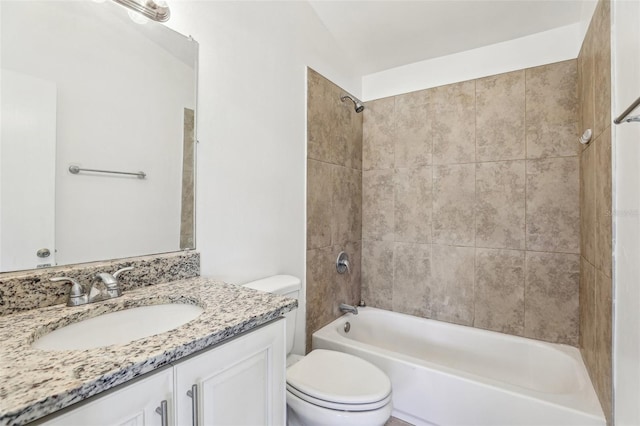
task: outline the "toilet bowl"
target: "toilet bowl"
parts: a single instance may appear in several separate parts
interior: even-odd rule
[[[305,356],[291,354],[295,329],[296,310],[286,314],[287,352],[286,392],[287,410],[287,426],[318,426],[322,425],[343,426],[382,426],[389,418],[392,412],[391,391],[391,382],[384,372],[372,364],[362,359],[346,353],[321,349],[314,350]],[[244,284],[246,287],[298,299],[301,281],[295,277],[284,275],[279,275]]]
[[[379,369],[368,362],[349,354],[333,351],[317,349],[311,352],[301,360],[287,369],[287,387],[288,425],[294,426],[333,425],[383,425],[390,416],[392,408],[391,397],[391,384],[389,378]]]

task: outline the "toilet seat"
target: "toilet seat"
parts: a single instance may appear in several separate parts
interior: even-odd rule
[[[363,404],[346,404],[318,399],[299,391],[287,383],[287,392],[306,402],[310,403],[323,408],[334,410],[355,412],[376,410],[385,406],[391,401],[391,397],[390,393],[386,398],[376,402]]]
[[[379,409],[389,403],[391,396],[391,383],[385,373],[369,362],[345,353],[318,349],[311,352],[301,360],[287,369],[287,391],[301,399],[315,405],[330,409],[346,411],[367,411]]]

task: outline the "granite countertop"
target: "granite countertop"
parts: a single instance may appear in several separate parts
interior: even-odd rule
[[[0,317],[0,425],[20,425],[39,418],[161,367],[179,359],[277,318],[298,306],[295,300],[205,278],[198,277],[141,288],[124,293],[122,297],[78,307],[53,306]],[[116,345],[85,350],[51,351],[38,350],[30,347],[34,340],[49,331],[77,321],[110,312],[141,306],[165,303],[184,303],[198,305],[205,311],[195,319],[171,331],[136,340],[124,345]]]

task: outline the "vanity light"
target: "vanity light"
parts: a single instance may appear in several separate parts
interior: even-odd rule
[[[130,9],[135,12],[137,12],[145,17],[158,22],[166,22],[170,17],[170,10],[167,4],[161,0],[113,0],[116,2]],[[131,12],[128,14],[135,22],[142,23],[137,15]]]

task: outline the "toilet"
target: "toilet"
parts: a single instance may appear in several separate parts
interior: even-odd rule
[[[286,382],[287,426],[316,426],[324,425],[347,426],[383,426],[392,414],[391,392],[391,382],[384,372],[372,364],[360,358],[341,352],[319,349],[314,350],[305,356],[292,354],[295,331],[297,309],[285,314],[286,326],[287,361]],[[298,299],[301,283],[298,278],[286,275],[278,275],[244,284],[245,287]]]

